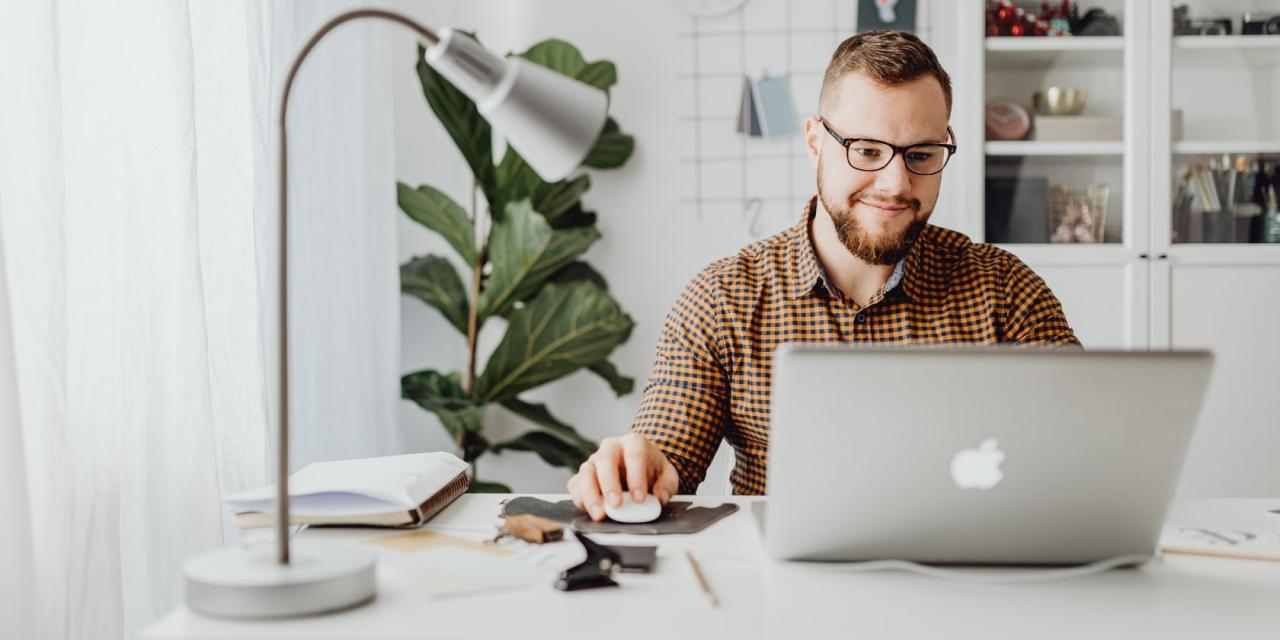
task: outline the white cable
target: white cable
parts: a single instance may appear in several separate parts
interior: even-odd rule
[[[839,563],[812,563],[812,567],[835,572],[864,572],[898,570],[910,572],[945,580],[993,584],[1005,584],[1049,581],[1082,577],[1129,565],[1139,565],[1153,558],[1149,555],[1136,554],[1114,557],[1078,566],[1035,570],[1020,569],[1015,572],[991,573],[947,568],[894,559]]]

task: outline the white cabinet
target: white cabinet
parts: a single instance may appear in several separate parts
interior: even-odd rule
[[[1274,496],[1280,494],[1277,475],[1280,471],[1280,261],[1232,264],[1225,260],[1205,259],[1195,260],[1179,256],[1161,270],[1166,271],[1169,326],[1167,346],[1177,349],[1207,348],[1215,353],[1215,369],[1201,424],[1185,468],[1180,494],[1186,495],[1215,496]]]
[[[1280,159],[1280,36],[1238,35],[1241,15],[1264,5],[1253,0],[1190,1],[1191,17],[1230,17],[1237,36],[1174,36],[1173,1],[1115,0],[1094,3],[1122,19],[1122,37],[985,38],[983,0],[965,0],[957,20],[960,66],[952,75],[957,85],[955,123],[959,140],[984,141],[984,105],[991,96],[1007,96],[1031,109],[1031,90],[1052,85],[1080,86],[1090,91],[1088,114],[1121,118],[1122,140],[1043,141],[1033,140],[986,142],[981,153],[958,162],[964,214],[961,230],[977,240],[988,239],[987,208],[991,176],[1082,183],[1106,183],[1112,188],[1105,235],[1101,244],[1024,243],[1004,245],[1040,273],[1061,299],[1070,321],[1087,348],[1162,349],[1208,348],[1216,354],[1215,374],[1178,494],[1185,496],[1280,496],[1280,244],[1264,243],[1265,206],[1253,206],[1249,180],[1270,180]]]

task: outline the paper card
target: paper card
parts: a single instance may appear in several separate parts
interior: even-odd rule
[[[1159,545],[1162,553],[1205,555],[1271,561],[1280,561],[1280,534],[1180,526],[1165,526]]]
[[[916,31],[916,0],[858,0],[857,29],[859,33],[868,31],[885,29],[912,32]]]
[[[744,75],[736,130],[740,133],[744,133],[752,137],[760,137],[762,133],[762,127],[761,116],[758,110],[758,103],[754,81]]]
[[[377,545],[402,552],[413,552],[450,547],[466,549],[500,557],[506,557],[515,554],[514,550],[496,545],[483,543],[460,537],[429,530],[418,530],[412,532],[387,536],[373,540],[370,544]]]
[[[771,138],[783,137],[794,133],[797,129],[796,115],[794,110],[787,76],[764,77],[754,82],[753,93],[755,98],[756,110],[760,113],[761,128],[763,136]]]

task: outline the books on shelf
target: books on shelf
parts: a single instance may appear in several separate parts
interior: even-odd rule
[[[289,477],[290,524],[404,527],[416,527],[427,521],[467,490],[469,464],[446,451],[312,463]],[[235,511],[234,524],[242,528],[275,526],[276,487],[272,485],[225,497],[223,502]]]

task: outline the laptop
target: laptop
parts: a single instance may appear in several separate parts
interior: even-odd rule
[[[776,559],[828,561],[895,559],[944,564],[1054,565],[1087,563],[1125,555],[1154,553],[1213,367],[1209,352],[1116,352],[1037,348],[897,348],[787,344],[775,352],[766,503],[756,510],[766,553]]]

